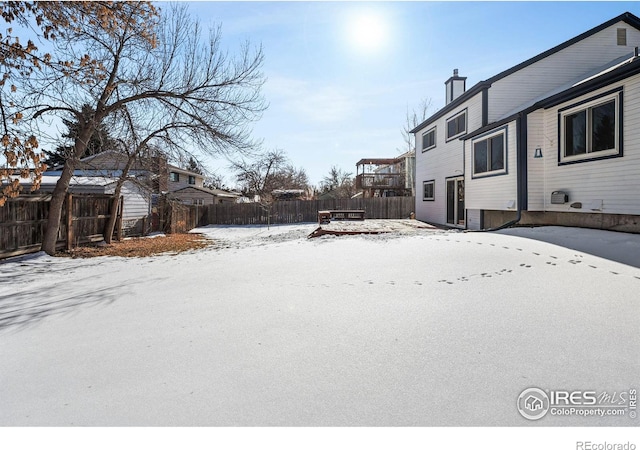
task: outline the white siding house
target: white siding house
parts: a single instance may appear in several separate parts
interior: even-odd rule
[[[466,92],[459,90],[466,80],[455,75],[445,83],[447,105],[413,130],[416,140],[416,218],[427,222],[471,229],[484,229],[517,223],[578,225],[640,232],[640,117],[640,19],[628,12],[474,86]],[[466,125],[455,121],[459,114],[465,114]],[[456,89],[450,84],[458,82]]]

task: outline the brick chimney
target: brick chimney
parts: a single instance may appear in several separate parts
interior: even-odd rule
[[[168,191],[168,180],[169,174],[167,160],[164,156],[155,156],[151,158],[151,171],[154,175],[153,189],[155,193],[160,193]]]

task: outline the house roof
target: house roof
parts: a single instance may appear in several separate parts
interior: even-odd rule
[[[356,163],[356,166],[365,165],[377,165],[392,164],[397,160],[394,158],[364,158],[362,159]]]
[[[96,176],[88,177],[76,176],[72,176],[70,181],[70,185],[83,186],[107,186],[118,181],[117,178],[106,177]],[[41,186],[46,186],[55,185],[58,181],[60,177],[59,175],[46,175],[41,177]],[[31,184],[31,179],[25,180],[24,184]]]
[[[413,156],[414,152],[412,151],[408,151],[394,158],[364,158],[357,162],[355,166],[368,165],[385,165],[392,164],[400,162],[406,158]]]
[[[550,49],[508,69],[488,79],[478,83],[427,119],[410,131],[410,133],[415,133],[430,123],[457,108],[468,99],[476,95],[483,90],[489,88],[493,83],[560,51],[605,29],[621,21],[622,21],[639,30],[640,30],[640,18],[629,12],[626,12],[587,31]]]
[[[204,176],[201,174],[184,169],[178,167],[170,164],[167,165],[169,171],[176,172],[183,174],[195,176],[203,178]]]
[[[91,186],[104,188],[118,182],[118,178],[99,176],[74,176],[71,177],[69,184],[70,187],[89,187]],[[51,189],[55,187],[61,175],[43,175],[41,178],[40,189]],[[20,184],[24,186],[29,186],[33,184],[32,178],[20,178]],[[151,189],[147,186],[136,183],[137,186],[147,190]],[[125,183],[131,183],[131,180],[126,180]]]
[[[237,198],[238,195],[230,192],[218,189],[211,190],[209,189],[193,186],[188,186],[171,192],[171,194],[175,194],[187,190],[195,190],[218,197],[233,198]]]

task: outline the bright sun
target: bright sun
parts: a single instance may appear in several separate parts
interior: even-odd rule
[[[349,39],[351,43],[357,50],[368,53],[372,53],[382,49],[387,44],[389,32],[387,22],[381,15],[373,13],[358,14],[350,20],[348,26]]]

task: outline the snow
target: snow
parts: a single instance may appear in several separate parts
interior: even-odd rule
[[[211,247],[177,255],[136,258],[102,257],[90,259],[52,258],[42,253],[0,262],[0,425],[185,426],[561,426],[638,425],[638,419],[608,417],[550,416],[534,422],[522,418],[515,407],[518,396],[525,388],[619,391],[638,386],[640,339],[638,332],[640,273],[640,235],[556,227],[520,228],[491,233],[461,232],[396,225],[379,235],[307,237],[317,224],[266,226],[214,226],[196,229],[214,240]]]

